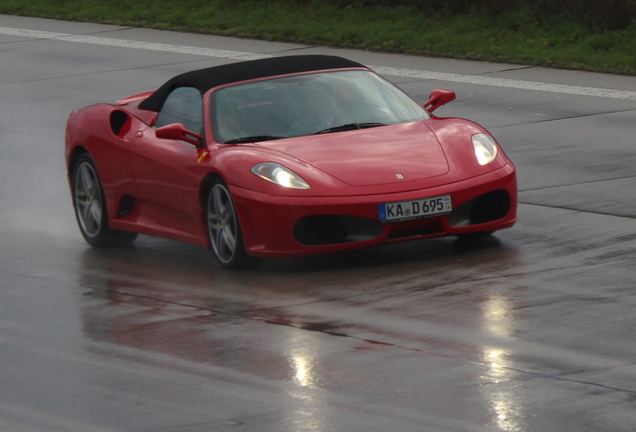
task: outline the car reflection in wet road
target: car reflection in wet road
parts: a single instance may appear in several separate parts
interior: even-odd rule
[[[301,410],[288,413],[289,431],[298,423],[323,427],[324,392],[347,395],[347,399],[362,401],[369,397],[399,401],[431,381],[428,373],[421,374],[421,363],[433,356],[436,362],[445,360],[477,367],[469,380],[477,388],[470,405],[479,402],[485,420],[491,410],[500,423],[511,425],[519,415],[513,392],[500,390],[496,384],[512,379],[505,350],[485,348],[482,354],[458,332],[459,340],[447,340],[445,326],[481,327],[478,332],[494,339],[512,337],[515,303],[525,290],[517,284],[523,265],[517,253],[494,238],[475,243],[449,240],[355,252],[326,257],[270,263],[257,272],[229,273],[211,268],[206,252],[160,240],[148,239],[139,247],[121,251],[89,249],[83,253],[79,271],[80,285],[92,289],[82,298],[83,329],[91,339],[222,368],[268,380],[280,380],[289,397],[303,401]],[[350,354],[334,352],[333,341],[347,340]],[[393,363],[395,355],[408,361],[394,370],[387,370],[385,362]],[[186,254],[169,252],[176,247]],[[454,314],[445,313],[451,306]]]

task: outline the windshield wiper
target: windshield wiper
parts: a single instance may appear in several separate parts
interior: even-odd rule
[[[232,144],[249,143],[262,141],[266,141],[280,139],[285,138],[280,136],[262,135],[256,136],[250,136],[232,139],[225,142],[225,144]]]
[[[313,134],[324,134],[328,133],[344,131],[376,127],[385,125],[384,123],[372,122],[368,122],[366,123],[351,123],[338,126],[332,127],[319,131]]]

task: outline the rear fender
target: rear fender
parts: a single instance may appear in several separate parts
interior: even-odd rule
[[[126,112],[112,105],[104,104],[90,106],[72,113],[67,123],[66,136],[66,157],[69,179],[73,170],[75,161],[82,153],[89,153],[93,159],[105,193],[109,218],[116,217],[119,201],[123,195],[135,195],[134,183],[129,154],[132,149],[131,141],[135,130],[146,126],[140,121]]]

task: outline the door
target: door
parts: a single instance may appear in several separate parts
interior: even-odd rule
[[[203,128],[203,114],[201,96],[195,88],[181,87],[176,89],[168,96],[158,117],[155,127],[137,131],[133,140],[133,150],[131,161],[136,185],[137,197],[142,217],[147,219],[146,223],[159,225],[163,227],[198,235],[202,232],[201,216],[198,192],[199,179],[194,170],[197,164],[201,151],[195,146],[186,142],[156,138],[155,128],[174,123],[180,123],[193,132],[201,133]]]

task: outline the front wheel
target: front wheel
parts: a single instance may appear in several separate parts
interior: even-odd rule
[[[74,167],[72,177],[72,193],[75,212],[80,230],[87,243],[96,247],[126,245],[135,240],[137,233],[114,230],[109,227],[103,189],[92,158],[89,154],[84,154],[78,160]]]
[[[245,250],[242,233],[239,220],[229,192],[223,180],[218,179],[213,182],[208,194],[206,209],[207,230],[213,254],[216,260],[222,268],[234,270],[252,268],[259,264],[260,260],[250,257]]]

